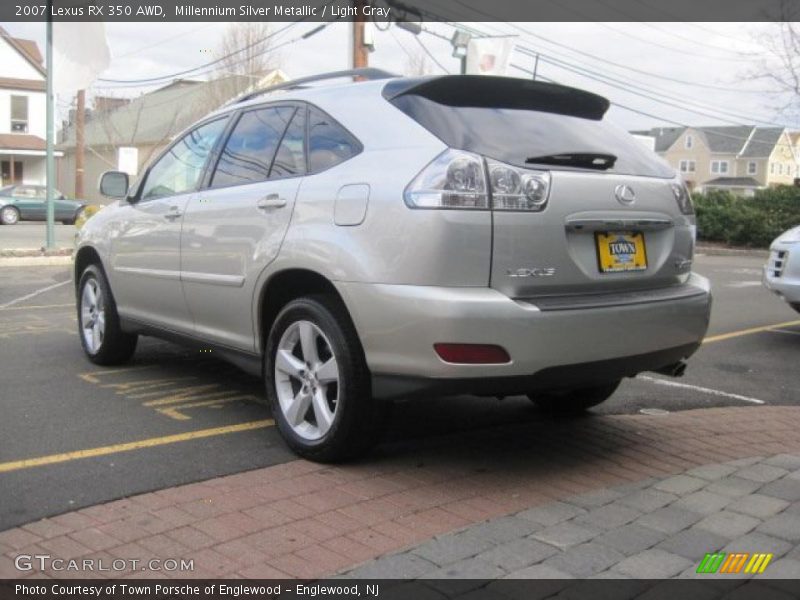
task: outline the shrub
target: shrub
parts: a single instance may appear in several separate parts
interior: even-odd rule
[[[692,195],[697,217],[698,239],[734,245],[754,247],[768,247],[772,240],[785,231],[800,224],[800,188],[789,186],[781,186],[757,191],[753,197],[740,197],[726,191],[713,190],[706,193]]]
[[[92,204],[93,205],[87,205],[83,210],[81,214],[76,221],[75,224],[76,229],[80,229],[85,223],[85,222],[95,214],[104,208],[104,206]]]

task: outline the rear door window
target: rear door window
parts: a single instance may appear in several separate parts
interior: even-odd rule
[[[314,173],[322,171],[341,163],[361,152],[362,147],[356,138],[329,116],[318,109],[312,107],[309,112],[308,151],[309,172]]]
[[[270,179],[297,176],[305,174],[306,169],[305,146],[305,120],[306,116],[305,109],[297,109],[281,141],[273,161],[269,175]]]
[[[277,148],[296,110],[290,106],[266,107],[248,111],[242,114],[235,126],[222,151],[209,187],[216,188],[260,182],[268,179]]]

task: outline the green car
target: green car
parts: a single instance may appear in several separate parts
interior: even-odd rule
[[[46,187],[39,185],[10,185],[0,189],[0,224],[7,225],[12,225],[22,220],[44,221],[47,217]],[[54,219],[65,224],[74,224],[86,206],[86,202],[74,200],[68,200],[61,192],[54,190]]]

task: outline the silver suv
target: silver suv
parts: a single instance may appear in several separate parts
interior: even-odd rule
[[[573,88],[512,78],[464,76],[397,78],[362,70],[364,81],[311,86],[304,80],[245,97],[213,113],[176,138],[130,189],[125,174],[110,171],[101,178],[101,192],[119,200],[92,218],[80,232],[74,263],[80,339],[89,360],[105,366],[129,360],[142,333],[205,347],[264,378],[274,417],[287,443],[300,455],[323,462],[353,456],[375,440],[391,400],[429,394],[525,395],[552,412],[575,412],[604,401],[623,379],[650,370],[678,375],[707,330],[711,300],[708,280],[691,272],[696,227],[689,194],[675,172],[636,140],[602,119],[610,103],[600,96]]]

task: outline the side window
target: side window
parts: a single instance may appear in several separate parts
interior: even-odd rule
[[[206,161],[216,141],[224,129],[227,118],[222,118],[203,125],[190,132],[173,145],[150,169],[142,188],[140,199],[143,201],[188,192],[195,189]]]
[[[280,178],[301,175],[305,174],[306,167],[305,162],[305,109],[299,109],[295,113],[290,124],[283,137],[274,158],[270,172],[270,178]]]
[[[312,173],[324,170],[345,161],[360,152],[361,148],[359,143],[352,135],[326,115],[317,109],[312,108],[309,113],[308,154],[308,170]]]
[[[295,107],[269,107],[244,112],[232,132],[221,154],[212,179],[210,187],[215,188],[259,182],[268,179],[271,165],[281,138],[295,111]]]

